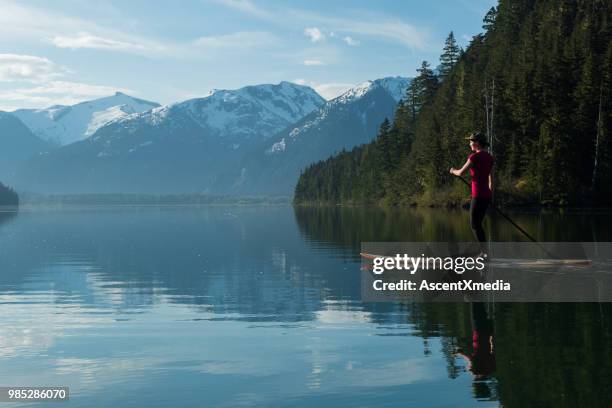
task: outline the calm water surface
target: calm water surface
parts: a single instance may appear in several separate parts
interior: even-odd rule
[[[470,240],[465,211],[350,209],[294,209],[290,207],[235,207],[105,208],[35,209],[0,216],[0,386],[70,386],[70,402],[38,405],[73,407],[318,406],[513,407],[542,406],[609,406],[612,402],[612,309],[609,304],[481,304],[492,327],[494,349],[480,371],[454,351],[473,357],[474,304],[377,304],[361,303],[358,254],[360,241]],[[585,212],[515,213],[516,218],[542,240],[587,241],[612,241],[612,212]],[[494,240],[518,240],[522,238],[502,220],[492,219],[487,226]]]

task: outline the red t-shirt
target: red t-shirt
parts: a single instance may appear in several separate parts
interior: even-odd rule
[[[491,154],[485,151],[479,151],[471,154],[467,159],[473,164],[470,168],[470,173],[472,180],[472,198],[491,198],[491,191],[489,187],[488,181],[493,165],[494,160]]]

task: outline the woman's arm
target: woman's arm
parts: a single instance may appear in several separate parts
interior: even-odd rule
[[[472,164],[472,162],[468,159],[461,169],[457,169],[453,168],[450,169],[450,173],[456,176],[461,176]]]
[[[490,191],[493,191],[493,182],[492,173],[489,174],[488,183]]]

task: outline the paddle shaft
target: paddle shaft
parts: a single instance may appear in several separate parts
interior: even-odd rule
[[[491,203],[491,207],[499,214],[504,218],[516,228],[531,241],[537,244],[545,253],[553,258],[557,258],[543,247],[542,248],[541,244],[526,231],[516,223],[508,216],[497,207]],[[457,177],[468,186],[470,186],[470,183],[460,176]]]

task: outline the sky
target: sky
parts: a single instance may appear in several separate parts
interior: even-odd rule
[[[92,1],[63,0],[45,1],[0,0],[0,110],[10,111],[20,108],[40,108],[58,104],[66,105],[110,95],[118,91],[163,104],[204,96],[214,89],[235,89],[248,85],[289,81],[310,86],[328,100],[351,87],[368,80],[397,75],[411,77],[424,59],[437,66],[445,38],[452,29],[459,44],[465,48],[473,35],[482,32],[482,17],[497,0],[479,0],[331,1],[185,0],[178,2],[150,0]]]

